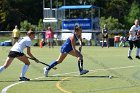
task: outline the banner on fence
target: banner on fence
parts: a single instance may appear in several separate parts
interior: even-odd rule
[[[80,25],[83,30],[87,30],[92,28],[91,23],[92,25],[91,19],[64,19],[66,20],[62,20],[62,30],[74,30],[74,26],[76,25]]]

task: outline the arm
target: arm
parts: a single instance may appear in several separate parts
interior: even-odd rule
[[[72,47],[74,52],[77,53],[76,50],[77,52],[75,45],[76,47],[76,43],[74,37],[75,36],[71,36],[70,38]]]
[[[82,36],[80,35],[79,41],[80,45],[79,49],[81,52],[82,48]]]
[[[104,29],[102,29],[102,36],[105,36],[104,31]]]
[[[132,31],[129,31],[129,35],[133,36],[132,35]]]
[[[12,39],[14,36],[14,31],[12,31]]]
[[[31,51],[30,47],[27,47],[27,53],[31,58],[36,59],[32,54]]]
[[[138,30],[137,33],[137,37],[140,38],[140,30]]]
[[[134,24],[130,29],[129,31],[129,35],[133,36],[132,37],[136,36],[136,34],[134,34],[135,28]]]
[[[102,36],[104,33],[103,32],[103,28],[102,31]]]

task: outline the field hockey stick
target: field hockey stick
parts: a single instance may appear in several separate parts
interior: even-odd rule
[[[27,57],[32,60],[33,60],[37,63],[40,63],[49,67],[50,67],[50,65],[41,61],[35,59],[30,57]],[[55,70],[58,68],[54,67],[52,68]]]

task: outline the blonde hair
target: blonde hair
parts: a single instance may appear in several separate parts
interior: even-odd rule
[[[35,34],[35,32],[30,30],[30,31],[27,32],[27,35],[30,36],[34,34]]]

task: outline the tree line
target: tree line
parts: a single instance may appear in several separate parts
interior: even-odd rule
[[[65,5],[92,5],[100,7],[100,24],[102,28],[103,24],[107,23],[108,27],[112,30],[121,29],[129,29],[131,25],[133,25],[135,19],[140,19],[140,0],[56,0],[52,0],[52,6],[54,8],[63,6],[65,1]],[[1,0],[0,3],[0,31],[4,31],[8,30],[9,31],[13,29],[15,25],[18,25],[22,30],[26,30],[31,26],[36,30],[42,30],[43,26],[42,22],[43,16],[43,0]],[[45,2],[45,7],[50,7],[50,2],[51,0],[44,0]]]

